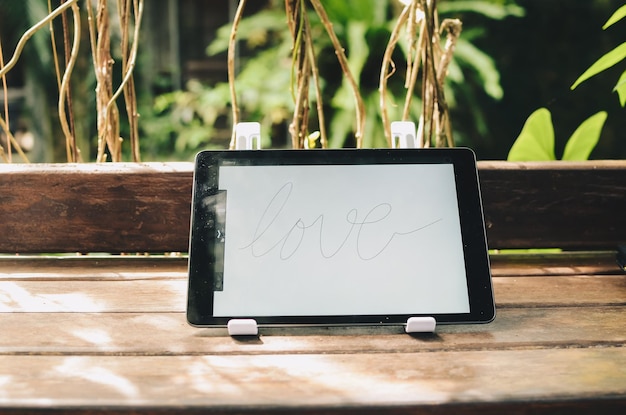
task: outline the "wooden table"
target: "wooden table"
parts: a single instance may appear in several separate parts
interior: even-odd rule
[[[192,165],[188,163],[41,165],[0,165],[0,327],[0,414],[33,412],[86,414],[251,413],[522,414],[553,413],[626,414],[626,275],[615,264],[615,247],[626,242],[626,161],[532,163],[480,162],[479,168],[489,248],[565,248],[563,253],[491,256],[498,317],[489,325],[438,326],[436,334],[409,336],[399,327],[293,328],[262,329],[260,338],[229,338],[225,329],[196,329],[185,322],[187,272],[185,257],[155,256],[154,252],[184,252],[188,245]],[[71,252],[152,252],[152,256],[77,256]],[[35,256],[52,251],[66,256]]]
[[[0,413],[26,413],[44,408],[53,413],[285,413],[424,413],[428,414],[555,413],[626,413],[626,277],[615,264],[613,252],[528,256],[492,255],[497,319],[488,325],[439,326],[435,334],[406,335],[401,327],[287,328],[262,329],[259,338],[229,338],[225,329],[194,329],[185,322],[186,258],[180,257],[105,256],[47,257],[8,256],[0,259]]]

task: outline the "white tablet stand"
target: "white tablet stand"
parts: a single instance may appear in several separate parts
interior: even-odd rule
[[[436,327],[436,320],[432,317],[412,317],[407,320],[405,331],[408,333],[417,333],[434,332]]]
[[[417,141],[417,135],[415,123],[411,121],[395,121],[391,123],[392,148],[415,148],[419,147]]]
[[[238,150],[261,150],[260,130],[261,131],[260,123],[256,122],[241,122],[236,124],[235,129],[235,148]]]
[[[252,319],[230,319],[227,324],[228,332],[230,336],[254,336],[258,335],[258,328],[256,320]]]
[[[256,320],[252,319],[232,319],[228,321],[227,326],[228,332],[230,336],[258,336],[258,326]],[[436,325],[436,320],[432,317],[410,317],[407,321],[405,328],[406,333],[431,333],[435,331]]]

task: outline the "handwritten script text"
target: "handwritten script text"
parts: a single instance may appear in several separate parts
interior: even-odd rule
[[[293,182],[288,182],[279,189],[269,202],[256,226],[254,233],[250,242],[240,249],[249,249],[253,257],[262,257],[268,255],[277,250],[280,260],[288,260],[296,254],[301,247],[306,235],[317,235],[319,244],[319,252],[323,258],[330,259],[347,247],[350,237],[354,234],[356,255],[362,260],[366,261],[374,259],[383,253],[396,238],[417,233],[442,221],[441,217],[416,228],[407,230],[387,230],[384,235],[381,231],[393,210],[393,206],[389,203],[379,203],[368,209],[362,217],[358,209],[354,208],[348,210],[345,216],[346,233],[325,230],[325,214],[314,215],[314,220],[306,221],[301,217],[289,222],[286,226],[280,219],[285,215],[294,186]],[[328,242],[329,234],[337,239],[332,244]]]

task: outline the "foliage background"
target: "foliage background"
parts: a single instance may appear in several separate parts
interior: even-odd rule
[[[479,43],[489,53],[496,58],[500,71],[504,97],[500,102],[484,99],[479,103],[489,115],[490,134],[474,148],[481,158],[504,159],[513,142],[521,130],[527,117],[538,108],[545,107],[552,113],[555,129],[557,158],[561,158],[567,140],[583,120],[600,111],[608,111],[608,117],[598,144],[590,157],[597,159],[626,158],[626,114],[620,106],[617,93],[610,93],[624,66],[614,68],[587,81],[571,92],[570,86],[587,68],[601,56],[625,40],[624,29],[621,25],[603,31],[602,26],[613,12],[625,2],[618,0],[597,0],[592,2],[573,0],[518,0],[518,4],[526,10],[526,16],[520,19],[508,19],[504,22],[483,21],[478,23],[468,19],[465,24],[483,25],[489,33],[498,34],[487,39],[481,39]]]
[[[554,120],[557,158],[562,154],[566,140],[583,120],[603,109],[609,113],[602,136],[590,158],[626,158],[626,117],[616,94],[609,93],[622,68],[616,68],[591,79],[570,92],[569,86],[597,58],[624,41],[623,26],[619,25],[604,31],[600,28],[613,11],[624,3],[620,0],[515,0],[525,11],[524,16],[512,16],[497,20],[480,13],[457,13],[463,22],[463,37],[471,37],[472,44],[492,58],[499,73],[503,96],[499,99],[482,87],[484,81],[476,71],[464,71],[464,81],[457,85],[459,100],[452,112],[452,123],[460,138],[460,144],[473,147],[479,159],[504,159],[528,116],[539,107],[548,107]],[[168,42],[176,41],[188,55],[204,56],[206,47],[215,39],[215,30],[196,20],[200,15],[212,18],[214,5],[229,0],[178,0],[181,13],[178,17],[179,34],[175,37],[164,38],[162,26],[173,18],[165,0],[153,0],[146,3],[147,18],[142,29],[143,43],[137,73],[140,97],[143,160],[190,159],[198,149],[223,145],[220,137],[231,129],[226,116],[219,116],[214,125],[202,125],[197,118],[192,126],[182,122],[194,107],[213,112],[222,102],[191,102],[177,114],[167,110],[167,93],[182,88],[213,88],[226,75],[208,78],[200,76],[195,80],[179,77],[185,56],[178,62],[168,61],[172,67],[167,74],[156,72],[156,64]],[[26,96],[16,107],[29,123],[29,127],[42,138],[38,151],[41,161],[62,161],[62,142],[57,131],[54,109],[56,100],[54,75],[50,69],[49,40],[43,35],[37,35],[26,48],[23,60],[8,81],[24,87]],[[20,34],[45,11],[46,0],[0,0],[0,33],[6,62]],[[84,105],[77,109],[86,146],[95,147],[95,116],[91,117],[95,107],[89,97],[93,87],[93,77],[87,56],[77,69],[74,90]],[[262,7],[263,1],[250,1],[251,13]],[[487,0],[493,5],[512,4],[507,0]],[[463,87],[472,87],[470,95],[463,95]],[[462,3],[466,0],[451,0],[446,3]],[[242,57],[251,51],[243,48]]]

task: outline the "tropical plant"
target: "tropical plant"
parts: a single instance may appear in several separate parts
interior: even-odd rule
[[[626,59],[626,41],[605,54],[594,63],[572,84],[571,89],[573,90],[579,85],[590,78],[608,69],[613,67]],[[622,73],[615,86],[613,91],[617,93],[622,107],[626,107],[626,68]],[[626,5],[623,5],[615,11],[603,26],[602,29],[605,30],[626,17]]]
[[[542,161],[555,160],[554,139],[554,129],[549,109],[541,108],[532,113],[527,120],[520,134],[514,143],[507,157],[508,161]],[[585,120],[575,131],[567,142],[563,154],[562,160],[587,160],[598,142],[607,116],[607,112],[601,111]],[[618,64],[626,58],[626,42],[608,52],[600,58],[581,74],[571,87],[571,91],[590,78]],[[626,69],[621,75],[613,90],[617,93],[622,107],[626,106]],[[626,17],[626,5],[619,7],[602,27],[606,29]]]
[[[508,155],[507,160],[512,161],[552,161],[557,159],[555,153],[555,134],[551,114],[547,108],[540,108],[532,113],[526,121],[520,134],[514,143]],[[580,125],[571,136],[567,142],[561,160],[578,161],[587,160],[599,140],[603,126],[607,117],[607,113],[603,111],[591,116]]]

